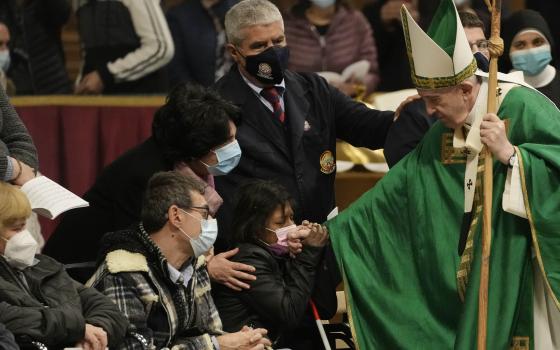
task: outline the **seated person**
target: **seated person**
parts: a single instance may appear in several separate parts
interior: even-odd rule
[[[204,197],[204,184],[196,179],[173,171],[156,173],[149,181],[142,207],[142,221],[135,228],[109,233],[103,237],[100,265],[89,283],[114,301],[132,324],[124,345],[127,349],[152,347],[158,349],[176,346],[182,349],[262,349],[271,343],[265,338],[266,330],[245,328],[235,333],[225,334],[222,330],[222,324],[211,295],[210,282],[204,254],[211,249],[218,233],[216,220],[209,215],[209,206]]]
[[[140,221],[142,196],[152,175],[160,171],[178,170],[185,175],[198,177],[205,182],[206,189],[204,195],[213,216],[224,201],[214,189],[214,177],[228,173],[237,165],[241,156],[241,151],[236,139],[236,124],[239,119],[239,109],[211,90],[184,84],[178,86],[171,91],[164,105],[156,112],[152,126],[152,136],[142,143],[125,153],[106,167],[96,180],[95,184],[83,196],[90,203],[89,207],[76,209],[65,214],[57,228],[46,244],[44,252],[65,264],[92,261],[96,259],[100,240],[103,234],[128,228]],[[251,275],[240,270],[251,272],[253,267],[238,265],[235,270],[226,258],[233,251],[217,255],[207,262],[211,277],[221,282],[240,287],[247,286],[240,279],[252,279]],[[76,279],[84,281],[91,276],[92,271],[73,274]]]
[[[362,13],[351,8],[344,0],[298,0],[284,19],[286,39],[289,44],[290,50],[288,68],[293,71],[302,72],[316,72],[327,71],[342,73],[347,66],[360,61],[367,61],[370,65],[369,70],[365,76],[352,76],[346,81],[330,80],[329,82],[348,96],[355,96],[359,93],[357,85],[364,85],[367,94],[373,93],[379,81],[379,76],[376,46],[370,25]]]
[[[24,193],[14,186],[0,181],[0,320],[16,337],[21,344],[33,341],[42,343],[51,348],[78,347],[103,350],[108,346],[116,346],[122,342],[128,325],[127,320],[110,300],[94,289],[83,286],[69,277],[60,263],[49,257],[35,253],[38,245],[25,227],[25,222],[31,212],[30,204]]]
[[[238,331],[245,325],[266,328],[275,348],[308,349],[321,348],[320,340],[316,335],[316,325],[312,322],[306,323],[306,315],[311,315],[308,308],[311,298],[319,306],[319,301],[314,294],[326,244],[328,239],[327,233],[321,225],[305,222],[297,228],[293,220],[292,200],[288,192],[280,185],[270,181],[256,180],[242,186],[239,190],[234,211],[234,220],[232,224],[233,235],[240,252],[232,260],[252,265],[256,268],[256,281],[250,282],[251,288],[240,293],[216,284],[213,294],[226,331]],[[293,257],[289,252],[287,235],[302,237],[302,252]],[[335,284],[329,291],[336,304]],[[324,294],[329,288],[319,288]]]

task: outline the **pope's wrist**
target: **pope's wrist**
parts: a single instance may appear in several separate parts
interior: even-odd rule
[[[511,157],[511,156],[515,154],[515,148],[510,143],[509,147],[506,148],[507,151],[502,152],[499,158],[498,158],[501,163],[505,165],[509,165],[509,161]]]

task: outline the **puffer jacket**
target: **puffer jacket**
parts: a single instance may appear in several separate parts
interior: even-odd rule
[[[237,246],[240,251],[230,260],[254,266],[256,280],[249,282],[251,288],[238,292],[217,283],[213,285],[213,296],[224,325],[224,330],[228,332],[239,331],[245,325],[268,329],[268,336],[273,342],[274,348],[309,349],[316,349],[315,342],[320,341],[309,305],[310,300],[314,301],[323,319],[330,319],[336,311],[336,286],[339,281],[335,272],[326,269],[327,258],[332,252],[331,247],[322,248],[307,246],[295,258],[274,256],[265,246],[259,243],[242,243]]]
[[[76,343],[84,338],[86,323],[103,328],[107,333],[109,344],[112,348],[121,343],[128,327],[128,322],[111,300],[92,288],[86,287],[70,278],[64,269],[62,264],[51,258],[43,255],[36,255],[37,263],[21,272],[10,267],[2,255],[0,258],[0,320],[21,342],[38,341],[53,349],[67,347],[73,347]]]

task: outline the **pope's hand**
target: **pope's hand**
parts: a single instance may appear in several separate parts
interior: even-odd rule
[[[488,113],[483,118],[480,129],[481,140],[488,148],[495,158],[504,164],[508,164],[510,158],[514,153],[515,149],[508,139],[507,136],[504,123],[495,113]]]

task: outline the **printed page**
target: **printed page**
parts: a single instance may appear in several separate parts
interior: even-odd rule
[[[62,213],[71,209],[83,207],[87,207],[89,203],[73,193],[51,180],[45,176],[39,176],[24,184],[21,189],[27,196],[31,204],[32,209],[39,214],[48,218],[53,219]]]
[[[342,80],[347,81],[352,78],[355,80],[363,83],[365,77],[369,71],[370,67],[370,62],[366,60],[362,60],[353,63],[346,67],[342,73]]]
[[[325,79],[330,83],[340,83],[344,82],[343,78],[342,78],[341,74],[334,72],[328,71],[325,71],[321,72],[317,72],[317,74]]]

